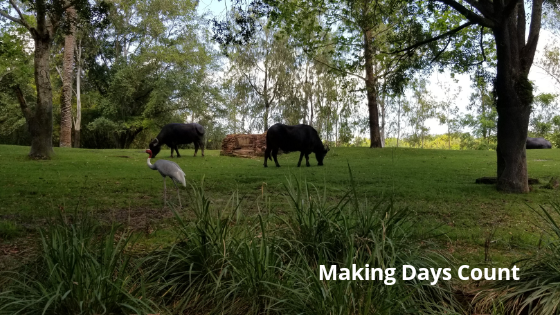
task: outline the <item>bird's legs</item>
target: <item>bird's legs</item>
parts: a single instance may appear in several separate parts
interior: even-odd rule
[[[181,200],[179,190],[179,188],[176,183],[175,180],[172,180],[174,184],[177,189],[178,197],[180,208],[182,208]]]

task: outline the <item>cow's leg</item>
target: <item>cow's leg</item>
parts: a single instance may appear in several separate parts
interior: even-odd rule
[[[199,145],[201,149],[201,156],[204,157],[204,142],[202,141],[201,140]]]
[[[173,155],[174,147],[172,146],[170,146],[171,150],[171,158],[175,157]]]
[[[199,143],[196,141],[194,142],[195,150],[194,157],[196,157],[199,147]]]
[[[177,154],[178,159],[180,156],[178,149],[178,146],[176,146],[174,147]]]
[[[267,167],[267,161],[270,157],[271,152],[271,148],[267,146],[265,150],[264,159],[264,167]]]
[[[304,155],[304,153],[305,152],[301,151],[299,159],[297,166],[298,167],[300,167],[302,159]]]
[[[308,167],[310,167],[309,158],[309,153],[305,153],[306,165]]]
[[[276,148],[272,150],[272,156],[274,160],[277,167],[281,167],[280,166],[277,159],[278,150],[280,149]]]

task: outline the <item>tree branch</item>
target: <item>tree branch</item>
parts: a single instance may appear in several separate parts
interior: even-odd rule
[[[518,47],[524,47],[525,45],[526,22],[525,10],[523,0],[516,0],[518,1],[517,10],[517,37]]]
[[[28,27],[24,21],[20,19],[13,17],[6,13],[2,11],[0,11],[0,15],[11,21],[19,24],[23,26],[28,28]]]
[[[317,57],[312,57],[313,60],[326,66],[334,70],[336,70],[345,73],[345,74],[357,77],[365,81],[366,80],[365,77],[349,72],[331,65],[316,58]]]
[[[481,49],[481,53],[483,58],[483,61],[486,61],[487,59],[486,57],[484,48],[483,43],[483,37],[484,33],[483,32],[484,28],[485,27],[481,26],[480,35],[480,39],[479,44]]]
[[[457,11],[470,21],[472,22],[486,27],[493,28],[495,25],[494,21],[487,18],[481,16],[473,12],[465,7],[454,0],[434,0],[440,2],[446,4],[451,7]]]
[[[495,12],[493,12],[493,8],[488,6],[487,3],[474,0],[465,0],[465,2],[466,2],[476,9],[485,17],[493,16],[491,15]]]
[[[531,17],[531,21],[527,43],[521,52],[525,55],[522,57],[528,61],[529,68],[533,61],[537,46],[541,27],[542,11],[543,0],[534,0],[532,10]],[[526,69],[527,73],[530,69]]]
[[[403,49],[391,52],[389,53],[391,54],[395,54],[403,52],[412,50],[419,47],[438,40],[447,36],[452,35],[460,31],[465,28],[475,24],[477,23],[470,21],[457,27],[456,28],[435,37],[430,38]]]
[[[556,80],[559,85],[560,83],[560,76],[552,71],[547,67],[544,65],[542,65],[537,62],[535,65],[536,66],[547,73],[547,74],[555,80]]]
[[[21,20],[24,24],[23,24],[26,28],[30,28],[26,21],[25,22],[25,18],[21,11],[17,5],[14,1],[15,0],[9,0],[10,3],[14,9],[15,9],[19,16]]]
[[[27,105],[27,103],[20,87],[18,84],[16,84],[12,86],[12,87],[16,95],[20,105],[20,107],[28,123],[30,123],[30,119],[31,119],[33,114]]]
[[[449,36],[448,41],[444,48],[438,52],[430,62],[430,64],[434,62],[447,48],[449,45],[451,41],[451,36],[450,38]]]

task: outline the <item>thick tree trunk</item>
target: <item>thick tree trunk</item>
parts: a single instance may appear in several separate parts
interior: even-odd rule
[[[26,116],[32,140],[29,156],[35,159],[48,159],[53,154],[52,143],[52,131],[53,127],[52,116],[52,89],[50,79],[49,59],[50,55],[51,37],[47,34],[42,36],[36,33],[34,35],[35,50],[34,63],[34,73],[37,92],[37,103],[34,113],[30,113]]]
[[[373,58],[371,30],[364,31],[364,54],[366,78],[365,82],[368,105],[370,136],[370,148],[382,148],[380,133],[379,122],[379,116],[377,100],[377,79],[374,74],[373,63]]]
[[[505,192],[520,193],[529,192],[525,145],[527,137],[531,102],[532,102],[532,87],[528,79],[528,69],[522,69],[520,54],[522,53],[518,43],[516,21],[517,15],[513,14],[510,18],[494,29],[497,49],[497,72],[496,83],[498,120],[497,125],[497,138],[498,142],[497,149],[497,189]]]
[[[72,21],[75,20],[76,13],[75,8],[71,7],[66,10],[69,19],[71,20],[69,33],[65,35],[65,41],[63,57],[62,85],[61,102],[60,145],[60,147],[71,147],[72,143],[72,86],[73,80],[72,75],[73,69],[75,37],[74,35],[75,31],[75,23]]]

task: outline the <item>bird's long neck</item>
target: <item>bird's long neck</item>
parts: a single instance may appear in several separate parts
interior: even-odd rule
[[[148,165],[150,169],[155,169],[155,167],[152,163],[151,165],[150,159],[151,161],[151,157],[148,157],[147,162]]]

